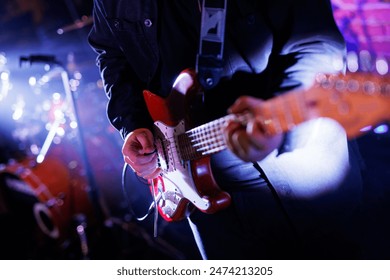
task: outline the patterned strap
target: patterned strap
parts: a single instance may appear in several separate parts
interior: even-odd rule
[[[223,68],[223,57],[224,41],[227,1],[228,0],[203,0],[202,7],[202,13],[201,22],[199,51],[196,63],[196,70],[200,83],[205,89],[209,89],[218,84]]]

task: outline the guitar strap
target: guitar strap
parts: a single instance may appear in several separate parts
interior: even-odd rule
[[[200,32],[199,49],[196,62],[196,70],[198,77],[200,83],[204,89],[209,89],[217,85],[221,77],[223,69],[223,56],[224,44],[225,26],[226,16],[227,0],[203,0],[202,3],[201,25]]]

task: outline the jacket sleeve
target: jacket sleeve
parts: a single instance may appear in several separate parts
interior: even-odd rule
[[[337,209],[336,202],[346,198],[339,206],[346,207],[345,201],[352,202],[358,201],[361,193],[361,181],[358,161],[360,155],[351,149],[344,130],[337,122],[326,118],[320,118],[299,125],[286,134],[285,142],[281,152],[270,156],[260,163],[272,184],[276,186],[276,191],[283,197],[299,199],[308,199],[320,198],[324,200],[328,200],[330,208]],[[334,21],[331,6],[328,0],[297,0],[288,8],[293,9],[293,13],[286,12],[289,16],[279,22],[280,17],[271,16],[274,20],[273,24],[274,34],[281,34],[276,40],[274,55],[269,66],[275,75],[272,77],[280,77],[275,88],[285,91],[291,88],[311,86],[315,75],[320,72],[325,73],[335,73],[344,71],[344,65],[345,47],[343,37]],[[290,32],[282,33],[283,27],[289,26]],[[277,13],[277,4],[274,9],[270,13]]]
[[[276,0],[271,2],[268,12],[270,24],[273,28],[274,40],[274,44],[267,71],[270,77],[278,77],[277,79],[273,78],[270,87],[271,92],[285,91],[294,88],[302,86],[307,88],[313,84],[314,78],[317,73],[332,73],[343,72],[345,69],[345,51],[346,51],[344,39],[337,26],[334,20],[331,4],[328,0],[307,0],[285,1]],[[286,6],[286,4],[282,5],[287,2],[290,6]]]
[[[95,0],[93,11],[94,24],[89,34],[88,39],[90,45],[97,54],[97,58],[96,62],[100,72],[104,85],[105,92],[108,98],[107,113],[109,120],[114,127],[119,130],[123,138],[134,129],[142,127],[150,127],[152,123],[142,95],[142,90],[145,89],[145,83],[138,77],[126,58],[112,31],[107,19],[108,18],[103,1]]]

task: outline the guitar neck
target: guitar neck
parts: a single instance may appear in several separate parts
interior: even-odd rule
[[[332,118],[341,124],[345,130],[349,139],[360,136],[374,126],[382,122],[390,121],[390,82],[388,76],[383,76],[373,73],[358,72],[354,73],[348,73],[345,75],[318,75],[317,82],[313,90],[309,90],[310,97],[315,99],[316,105],[314,108],[317,116]]]
[[[257,114],[255,121],[261,126],[264,133],[270,135],[288,132],[302,122],[321,117],[327,117],[336,120],[345,128],[348,138],[353,138],[359,136],[363,133],[363,128],[390,120],[390,84],[385,77],[379,77],[363,73],[350,73],[346,75],[319,75],[314,86],[307,90],[294,91],[269,99],[260,106],[261,114]],[[246,125],[251,118],[249,114],[244,115],[228,115],[190,130],[179,136],[179,143],[181,155],[184,160],[191,160],[212,154],[224,150],[227,146],[224,138],[223,131],[228,121],[234,120]]]
[[[224,135],[224,129],[229,121],[235,121],[240,123],[244,126],[253,118],[248,112],[247,114],[237,115],[231,114],[194,128],[178,136],[178,141],[181,155],[183,160],[192,160],[213,154],[221,151],[227,148],[227,146]],[[262,112],[261,117],[257,117],[256,121],[262,125],[264,133],[268,135],[273,135],[289,131],[298,124],[315,117],[307,108],[310,107],[310,100],[305,100],[304,96],[304,92],[300,93],[288,94],[284,96],[276,97],[263,103]]]

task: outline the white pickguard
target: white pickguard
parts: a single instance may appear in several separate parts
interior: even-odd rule
[[[187,199],[196,207],[201,210],[207,210],[210,206],[210,201],[200,195],[193,181],[189,161],[182,161],[178,145],[177,136],[185,132],[184,120],[182,121],[175,127],[168,126],[161,122],[155,122],[156,134],[156,145],[159,158],[159,162],[162,172],[163,185],[160,183],[158,187],[159,193],[157,196],[159,206],[166,216],[171,216],[176,210],[177,206],[182,199]]]

